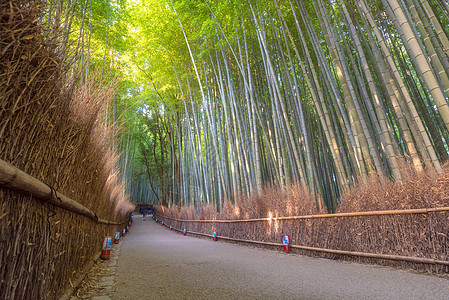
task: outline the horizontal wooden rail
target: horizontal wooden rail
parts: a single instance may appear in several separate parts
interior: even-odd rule
[[[312,247],[297,245],[290,245],[290,247],[302,250],[329,253],[334,254],[355,256],[362,257],[380,259],[411,262],[414,263],[437,264],[442,265],[449,266],[449,261],[439,260],[428,258],[415,257],[395,255],[383,254],[368,253],[362,252],[341,250],[322,248]],[[281,247],[284,245],[281,243],[265,242],[261,241],[247,240],[233,238],[222,236],[217,236],[218,239],[228,240],[231,241],[238,242],[255,244],[267,246],[272,246]],[[190,231],[185,231],[188,233],[201,236],[212,237],[212,235],[203,233]],[[180,232],[184,231],[173,227],[172,227],[173,230]],[[168,227],[170,226],[164,223],[164,226]]]
[[[238,223],[249,222],[272,221],[288,220],[311,219],[327,218],[350,217],[364,216],[385,215],[390,215],[413,214],[424,214],[432,212],[440,212],[449,211],[449,207],[439,207],[437,208],[426,208],[414,209],[394,210],[372,211],[356,212],[342,213],[328,214],[312,215],[296,216],[282,217],[262,218],[248,219],[226,220],[213,219],[211,220],[186,220],[173,218],[169,217],[164,217],[168,219],[179,222],[204,223]]]
[[[87,217],[100,224],[113,225],[120,225],[125,224],[129,221],[119,223],[119,222],[110,221],[99,218],[93,211],[79,203],[56,191],[46,184],[31,176],[8,163],[0,159],[0,187],[11,189],[17,191],[26,195],[30,195],[35,198],[50,203],[54,205]]]

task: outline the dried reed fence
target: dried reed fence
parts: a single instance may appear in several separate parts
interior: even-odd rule
[[[237,207],[228,203],[221,213],[217,213],[213,206],[200,207],[199,212],[193,207],[177,207],[169,208],[158,206],[154,207],[156,215],[168,225],[180,230],[185,229],[208,236],[214,231],[220,236],[242,241],[264,242],[269,246],[279,246],[283,234],[289,234],[292,245],[298,246],[294,250],[302,254],[374,264],[387,265],[426,271],[433,273],[449,273],[449,166],[445,165],[443,174],[438,176],[429,171],[416,174],[412,171],[405,172],[403,184],[382,180],[373,181],[350,192],[345,196],[336,214],[329,214],[317,211],[308,193],[300,188],[294,187],[283,193],[273,189],[267,189],[259,196],[239,199]],[[323,249],[331,250],[323,253]]]
[[[133,207],[128,203],[122,186],[116,176],[115,164],[117,156],[109,151],[110,135],[108,128],[103,128],[99,121],[104,103],[112,98],[115,88],[114,84],[104,85],[100,92],[93,81],[78,87],[76,77],[71,76],[69,56],[59,44],[57,34],[45,34],[41,23],[42,1],[0,0],[0,158],[84,206],[102,219],[120,223],[126,220]],[[0,187],[0,299],[57,299],[72,283],[78,276],[83,268],[100,250],[103,236],[114,233],[117,226],[98,223],[94,220],[16,191]]]

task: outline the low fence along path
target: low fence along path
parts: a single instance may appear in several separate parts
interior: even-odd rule
[[[182,235],[156,223],[149,216],[145,222],[141,216],[135,216],[131,230],[123,242],[118,260],[113,299],[265,299],[270,298],[323,299],[446,299],[449,294],[449,280],[444,278],[407,272],[386,267],[378,267],[323,259],[319,259],[267,249],[263,249]]]

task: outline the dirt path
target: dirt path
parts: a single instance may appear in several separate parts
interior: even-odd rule
[[[277,299],[285,298],[306,299],[449,299],[449,280],[432,276],[420,275],[384,267],[378,267],[306,257],[274,251],[191,237],[172,232],[151,220],[143,221],[141,216],[134,216],[135,221],[132,229],[121,246],[121,252],[118,260],[114,291],[111,295],[112,299]]]

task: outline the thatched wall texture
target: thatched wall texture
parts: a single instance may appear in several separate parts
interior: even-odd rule
[[[194,207],[170,208],[155,206],[157,217],[180,231],[185,228],[189,231],[210,234],[215,230],[219,236],[248,240],[281,243],[283,234],[290,234],[291,244],[311,247],[369,253],[426,258],[449,262],[449,211],[435,212],[420,214],[381,215],[288,220],[227,223],[210,223],[173,221],[162,216],[184,220],[229,220],[311,215],[326,213],[317,211],[308,193],[299,188],[291,188],[284,193],[266,188],[262,195],[239,199],[237,207],[230,204],[226,205],[221,213],[216,212],[215,207],[207,206],[200,208],[198,213]],[[417,174],[411,171],[403,183],[396,183],[386,180],[377,180],[348,193],[342,201],[337,213],[447,207],[449,206],[449,166],[445,165],[443,174],[439,176],[425,172]],[[300,253],[336,259],[350,260],[365,263],[395,266],[402,268],[427,271],[433,273],[449,273],[449,267],[437,264],[425,264],[375,259],[300,250],[294,250]]]
[[[109,152],[108,129],[101,126],[99,120],[101,109],[114,93],[114,85],[105,85],[101,92],[94,89],[92,82],[77,88],[76,78],[70,77],[68,55],[58,46],[57,39],[44,38],[38,19],[39,8],[34,1],[12,1],[0,0],[0,158],[11,164],[92,210],[101,218],[112,221],[125,222],[133,207],[128,203],[115,174],[115,156]],[[100,251],[103,238],[106,234],[112,234],[117,226],[100,225],[88,218],[56,207],[45,202],[0,187],[0,299],[57,299],[69,286],[89,260]]]

